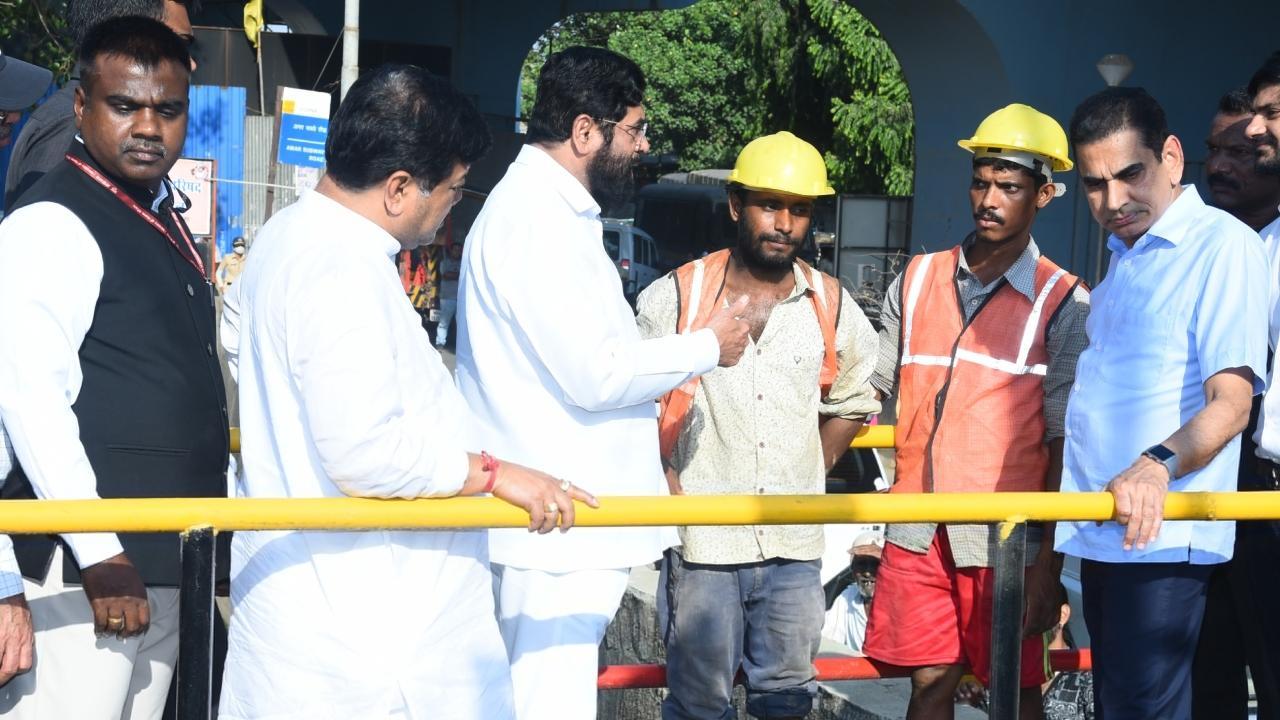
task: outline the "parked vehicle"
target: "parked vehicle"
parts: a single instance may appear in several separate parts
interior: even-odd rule
[[[633,304],[639,292],[661,276],[667,269],[661,261],[656,243],[650,234],[634,226],[629,220],[603,219],[603,241],[606,251],[618,266],[626,298]]]

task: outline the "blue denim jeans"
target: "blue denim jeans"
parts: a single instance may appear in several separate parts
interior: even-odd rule
[[[731,705],[735,676],[740,666],[745,676],[748,712],[756,718],[802,718],[810,712],[817,689],[813,661],[817,654],[825,609],[819,562],[778,559],[742,565],[704,565],[685,562],[677,550],[669,550],[664,559],[658,594],[658,613],[667,653],[668,695],[662,706],[662,720],[731,720],[737,717]]]

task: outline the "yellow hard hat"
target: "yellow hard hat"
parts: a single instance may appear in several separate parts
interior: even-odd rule
[[[823,158],[814,146],[789,132],[784,131],[755,139],[747,144],[737,157],[734,168],[728,177],[728,183],[739,184],[751,189],[776,191],[801,196],[812,197],[835,194],[835,190],[828,185],[827,172]]]
[[[1060,125],[1051,117],[1025,104],[1014,103],[992,113],[980,124],[972,138],[958,141],[959,146],[977,154],[996,154],[1000,151],[1019,151],[1040,156],[1050,161],[1053,172],[1063,172],[1071,170],[1073,164],[1068,155],[1068,144],[1066,134]]]

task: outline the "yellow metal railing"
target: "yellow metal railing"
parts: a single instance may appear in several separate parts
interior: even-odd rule
[[[523,511],[494,498],[456,498],[412,501],[347,498],[269,499],[147,499],[6,501],[0,504],[0,532],[27,534],[79,532],[181,532],[194,527],[211,527],[221,530],[330,530],[526,527],[529,519]],[[813,524],[908,522],[1106,521],[1114,515],[1113,497],[1105,493],[1060,494],[1056,493],[883,494],[743,496],[601,497],[598,510],[578,505],[576,524],[582,527]],[[1164,517],[1169,520],[1271,519],[1280,517],[1280,492],[1169,494]],[[893,446],[894,426],[866,426],[852,442],[851,447],[880,448]],[[233,449],[238,450],[239,432],[232,428]]]

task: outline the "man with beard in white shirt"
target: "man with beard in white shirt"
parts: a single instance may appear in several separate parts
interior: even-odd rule
[[[460,282],[457,380],[474,416],[473,442],[515,461],[539,467],[605,495],[636,496],[668,494],[659,456],[655,399],[695,376],[737,361],[746,346],[748,325],[737,318],[745,308],[745,298],[711,316],[705,325],[680,335],[642,340],[613,263],[604,250],[600,214],[630,197],[633,164],[649,148],[643,100],[645,78],[633,61],[602,48],[571,47],[550,56],[541,71],[525,147],[491,193],[466,241]],[[625,590],[630,568],[655,561],[676,539],[669,528],[586,528],[570,534],[532,538],[498,529],[490,533],[500,625],[510,663],[519,720],[595,718],[598,646]]]
[[[327,173],[316,189],[266,223],[255,240],[255,255],[229,297],[222,337],[239,384],[243,466],[239,497],[330,497],[415,498],[488,493],[530,511],[530,531],[566,530],[573,524],[574,499],[596,504],[591,495],[549,476],[468,448],[462,437],[468,410],[400,285],[393,261],[397,253],[430,240],[459,197],[468,168],[490,147],[484,121],[468,100],[446,82],[414,66],[383,66],[354,83],[330,125],[326,148]],[[361,532],[238,531],[233,542],[231,597],[234,609],[219,716],[225,720],[312,718],[447,718],[451,720],[502,720],[513,715],[507,660],[495,621],[484,531],[376,531]]]

